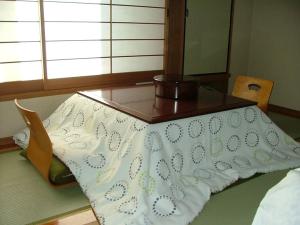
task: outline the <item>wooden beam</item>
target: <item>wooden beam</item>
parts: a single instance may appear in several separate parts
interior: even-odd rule
[[[25,93],[21,88],[19,93],[15,93],[1,94],[1,84],[0,87],[0,102],[5,101],[12,100],[16,98],[20,99],[27,98],[40,97],[44,96],[57,95],[69,93],[73,93],[82,90],[88,90],[108,87],[117,86],[135,85],[136,83],[145,82],[149,82],[153,80],[153,76],[165,73],[161,70],[156,71],[136,72],[108,75],[104,75],[96,77],[92,76],[69,78],[52,79],[47,82],[48,90],[43,90],[42,85],[40,89],[29,91],[28,89]],[[17,90],[21,84],[19,86],[15,86]]]
[[[174,76],[178,78],[182,78],[183,71],[184,49],[185,27],[185,0],[169,0],[167,9],[168,11],[167,24],[168,30],[166,40],[167,38],[167,42],[166,51],[167,51],[166,58],[165,73],[168,75]]]
[[[272,104],[269,104],[268,109],[269,111],[281,114],[286,115],[291,117],[300,118],[300,111],[298,110],[291,109],[284,107]]]

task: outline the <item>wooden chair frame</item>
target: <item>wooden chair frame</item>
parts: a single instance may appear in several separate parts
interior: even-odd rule
[[[258,107],[262,110],[262,111],[267,112],[269,99],[273,88],[274,82],[270,80],[267,80],[249,76],[238,75],[240,76],[237,76],[235,81],[232,93],[233,96],[238,97],[256,102]]]
[[[45,180],[50,184],[54,186],[65,186],[76,182],[74,182],[67,184],[57,185],[53,184],[49,178],[50,169],[53,157],[53,152],[52,143],[42,122],[40,118],[36,112],[30,110],[25,108],[19,104],[17,99],[14,100],[15,104],[30,131],[30,135],[29,142],[27,149],[27,157],[31,162],[35,168],[39,171]]]

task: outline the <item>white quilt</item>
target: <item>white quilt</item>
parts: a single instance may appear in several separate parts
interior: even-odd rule
[[[300,223],[300,168],[298,168],[288,172],[287,176],[283,179],[276,185],[269,190],[263,199],[259,206],[254,219],[252,225],[299,225]]]
[[[75,94],[62,104],[49,118],[43,122],[54,145],[55,154],[72,170],[82,189],[89,199],[101,225],[150,225],[155,224],[184,225],[192,221],[194,217],[198,215],[209,198],[211,193],[220,191],[238,179],[248,177],[257,172],[268,172],[276,170],[295,167],[300,165],[300,145],[282,131],[262,112],[255,106],[155,124],[149,124],[79,95]],[[25,148],[28,142],[28,130],[26,129],[14,136],[16,143]]]

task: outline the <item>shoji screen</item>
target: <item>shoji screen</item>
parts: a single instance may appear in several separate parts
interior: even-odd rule
[[[113,0],[112,11],[112,72],[114,73],[138,71],[161,70],[163,69],[164,25],[165,2],[156,0],[132,0],[128,1],[117,0]]]
[[[48,79],[55,78],[69,77],[104,74],[110,73],[110,1],[77,0],[69,2],[57,0],[59,1],[44,1],[45,36],[46,46],[47,70]]]
[[[165,30],[165,0],[39,0],[0,0],[0,83],[25,80],[44,80],[39,87],[50,84],[51,88],[63,88],[50,80],[58,78],[86,77],[86,84],[89,85],[88,80],[96,76],[115,74],[130,76],[130,72],[157,71],[163,70]],[[74,79],[66,79],[70,88]],[[82,81],[75,80],[74,87]],[[105,82],[109,83],[109,75]]]
[[[142,71],[161,70],[163,69],[165,1],[161,0],[106,0],[73,0],[69,2],[65,0],[44,1],[44,15],[47,69],[47,75],[48,79],[57,78],[83,76]]]
[[[31,80],[42,79],[42,68],[41,59],[40,40],[39,17],[38,1],[0,1],[0,83],[14,81]]]

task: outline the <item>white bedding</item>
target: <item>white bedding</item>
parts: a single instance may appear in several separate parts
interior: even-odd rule
[[[289,172],[286,177],[268,191],[259,206],[254,219],[252,225],[300,225],[300,169],[298,168]]]
[[[72,171],[84,192],[87,196],[102,225],[147,225],[152,224],[179,225],[188,224],[202,209],[205,203],[209,200],[211,192],[217,192],[234,182],[240,177],[245,178],[250,176],[257,172],[268,172],[276,170],[300,166],[300,145],[282,131],[262,112],[255,106],[161,123],[155,124],[149,124],[79,95],[75,94],[60,106],[49,118],[43,122],[54,145],[54,152]],[[28,142],[28,130],[26,129],[14,136],[15,142],[24,148]]]

